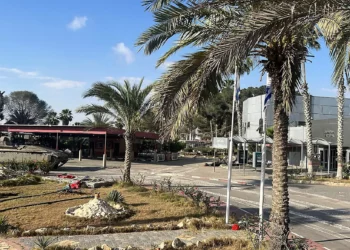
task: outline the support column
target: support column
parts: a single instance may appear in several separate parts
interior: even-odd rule
[[[80,148],[79,153],[79,161],[82,161],[82,150]]]
[[[106,162],[107,154],[106,156],[107,150],[107,133],[106,131],[105,138],[104,152],[103,157],[103,168],[106,168]]]
[[[302,142],[301,147],[301,154],[300,167],[304,167],[304,146]]]
[[[58,150],[59,146],[58,147],[59,143],[59,136],[57,132],[56,141],[56,150]]]
[[[328,160],[328,175],[330,172],[330,165],[331,161],[330,157],[331,159],[330,154],[330,143],[328,146],[328,158],[327,156]]]

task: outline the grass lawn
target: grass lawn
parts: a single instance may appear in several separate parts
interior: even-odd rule
[[[146,226],[150,224],[157,226],[168,225],[172,223],[176,224],[185,217],[196,217],[204,215],[204,213],[184,198],[177,195],[173,196],[166,194],[155,195],[149,190],[138,192],[130,189],[134,189],[138,187],[111,187],[107,188],[101,188],[93,190],[89,189],[81,189],[86,194],[53,194],[36,197],[0,202],[0,209],[35,203],[72,198],[82,196],[93,195],[93,192],[100,192],[101,198],[105,198],[108,193],[113,189],[117,189],[125,198],[125,203],[136,213],[131,217],[121,221],[91,220],[68,217],[64,213],[67,208],[83,204],[89,201],[89,199],[74,200],[56,203],[9,210],[0,214],[7,216],[9,223],[14,226],[18,227],[22,230],[29,230],[41,228],[62,228],[67,227],[79,229],[88,225],[98,227],[109,226],[118,227],[135,225],[140,226]],[[33,185],[13,187],[0,187],[0,193],[19,193],[19,196],[39,194],[57,190],[63,187],[65,184],[47,181],[37,185]]]

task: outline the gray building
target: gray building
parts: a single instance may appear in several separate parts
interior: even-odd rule
[[[264,94],[259,96],[253,97],[246,100],[243,104],[242,124],[243,128],[243,136],[249,139],[256,138],[260,136],[257,130],[259,126],[259,119],[262,118],[264,105]],[[333,119],[337,119],[337,99],[334,97],[325,97],[311,96],[311,113],[313,121]],[[303,102],[301,96],[296,96],[295,104],[289,118],[290,127],[304,126],[305,122],[303,108]],[[266,121],[268,127],[273,126],[273,97],[272,97],[266,111]],[[345,99],[344,110],[344,118],[350,118],[350,99]]]
[[[314,152],[318,153],[322,166],[328,167],[332,170],[336,169],[336,162],[337,150],[336,146],[337,140],[337,99],[330,97],[323,97],[311,96],[312,131],[314,140]],[[289,117],[289,165],[304,165],[306,161],[306,148],[297,142],[306,142],[306,133],[302,96],[296,96],[295,105]],[[243,136],[248,139],[253,139],[260,136],[258,131],[259,121],[263,115],[264,95],[248,98],[243,104],[242,124],[243,126]],[[343,155],[346,162],[350,162],[350,130],[348,129],[350,124],[350,99],[345,99],[344,110],[344,142]],[[273,97],[266,111],[266,122],[268,127],[273,126]],[[328,157],[330,160],[328,164]]]

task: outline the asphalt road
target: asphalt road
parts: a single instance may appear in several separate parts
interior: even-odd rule
[[[323,245],[325,249],[340,250],[350,249],[350,187],[335,187],[319,185],[289,184],[291,231],[298,236],[310,239]],[[219,196],[226,199],[226,186],[224,180],[227,170],[218,168],[215,173],[207,167],[203,167],[202,160],[196,159],[189,159],[170,163],[158,164],[137,163],[132,166],[132,176],[142,173],[146,176],[146,182],[153,180],[157,180],[167,177],[172,177],[173,183],[192,184],[197,186],[210,194]],[[233,181],[231,195],[231,204],[245,213],[258,214],[259,190],[259,173],[247,170],[244,177],[241,170],[233,170]],[[84,161],[80,163],[77,162],[69,163],[57,172],[61,172],[73,173],[79,175],[87,175],[118,179],[121,175],[121,171],[114,168],[108,169],[101,169],[95,161]],[[267,181],[265,192],[265,218],[268,218],[270,207],[272,190],[271,181]],[[250,185],[234,184],[242,180]]]

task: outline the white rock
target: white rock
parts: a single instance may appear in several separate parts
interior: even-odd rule
[[[27,230],[28,231],[24,231],[22,234],[23,236],[27,236],[31,234],[31,230]]]
[[[160,248],[158,249],[162,249],[161,250],[166,248],[167,246],[168,245],[164,242],[162,242],[158,247]]]
[[[101,246],[102,250],[112,250],[112,248],[105,244],[104,244]]]
[[[184,222],[180,222],[177,226],[179,228],[183,228],[184,226]]]
[[[43,234],[47,232],[48,229],[46,228],[38,228],[40,229],[37,229],[36,228],[35,233],[39,234]]]
[[[100,217],[105,218],[116,217],[120,215],[128,213],[128,211],[124,209],[120,210],[115,208],[109,204],[105,201],[100,199],[93,199],[88,202],[88,203],[78,206],[70,208],[67,209],[65,214],[71,216],[73,216],[85,218],[98,218]]]

